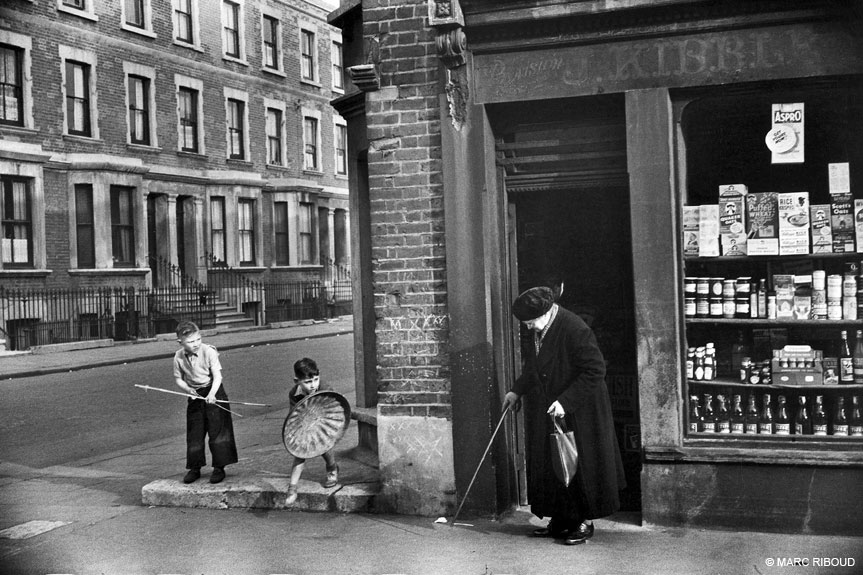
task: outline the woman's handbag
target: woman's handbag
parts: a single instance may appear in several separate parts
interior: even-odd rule
[[[578,461],[578,453],[573,431],[568,431],[564,432],[559,423],[557,418],[552,415],[553,422],[555,428],[550,435],[552,465],[556,476],[567,488],[575,475]]]

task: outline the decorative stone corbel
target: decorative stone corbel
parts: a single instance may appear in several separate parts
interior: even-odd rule
[[[465,64],[466,37],[462,29],[464,25],[464,18],[458,0],[427,0],[430,26],[438,32],[436,43],[438,54],[445,66],[451,70]]]
[[[349,74],[354,85],[363,92],[372,92],[379,89],[379,81],[375,64],[370,63],[352,66],[347,68]]]

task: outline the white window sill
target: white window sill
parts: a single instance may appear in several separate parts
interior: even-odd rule
[[[141,28],[125,23],[121,23],[121,29],[125,31],[149,38],[153,39],[157,38],[157,34],[150,29],[146,28]]]
[[[193,44],[185,42],[181,40],[173,39],[172,43],[176,46],[192,50],[203,53],[204,51],[199,44]]]
[[[75,134],[63,134],[63,139],[68,140],[86,143],[95,144],[103,144],[104,140],[96,137],[79,135]]]
[[[76,16],[95,22],[99,20],[98,16],[87,11],[78,9],[60,4],[58,4],[57,8],[58,12],[61,12]]]
[[[16,278],[31,277],[45,277],[51,274],[53,270],[47,269],[19,268],[7,268],[5,269],[0,269],[0,277],[12,277]]]
[[[156,146],[152,146],[127,142],[126,146],[129,151],[136,151],[150,153],[159,153],[163,151],[160,147]]]
[[[301,84],[302,84],[318,88],[320,88],[323,86],[318,82],[313,80],[302,78],[301,79]]]
[[[281,70],[264,66],[261,69],[261,71],[267,74],[278,76],[282,78],[287,78],[287,74]]]
[[[142,276],[151,272],[150,268],[122,267],[116,268],[89,268],[69,269],[68,272],[70,276],[109,276],[132,275],[138,275]]]
[[[236,57],[225,54],[223,54],[222,58],[224,61],[233,62],[245,66],[249,66],[248,61],[241,57]]]

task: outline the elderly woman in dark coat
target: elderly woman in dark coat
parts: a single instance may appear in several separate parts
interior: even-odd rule
[[[533,334],[533,345],[525,354],[524,370],[504,400],[505,407],[517,409],[523,396],[525,411],[528,499],[533,513],[540,518],[551,517],[547,527],[535,530],[534,536],[559,538],[569,545],[582,544],[594,534],[592,519],[607,516],[619,509],[619,490],[625,487],[624,471],[614,430],[609,394],[605,382],[605,363],[593,333],[581,318],[554,303],[554,294],[548,287],[530,288],[517,297],[513,305],[513,313]],[[553,417],[563,418],[566,428],[573,431],[579,453],[578,471],[567,489],[555,475],[552,466],[549,436],[553,429]]]

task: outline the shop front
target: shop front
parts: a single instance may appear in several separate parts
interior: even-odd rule
[[[854,435],[855,407],[863,400],[863,384],[778,379],[829,365],[841,332],[863,329],[863,314],[796,317],[753,313],[760,291],[795,306],[795,295],[813,297],[812,278],[860,275],[863,239],[815,251],[809,207],[831,205],[841,193],[863,202],[863,149],[858,134],[863,118],[863,13],[833,2],[707,1],[552,2],[404,2],[397,34],[393,12],[367,2],[348,2],[343,14],[362,9],[363,62],[348,69],[375,83],[364,91],[361,127],[365,149],[358,151],[369,171],[355,202],[366,202],[370,222],[354,229],[356,245],[368,242],[369,285],[376,301],[356,319],[376,354],[358,348],[366,363],[365,397],[377,397],[378,436],[393,437],[387,414],[410,416],[417,429],[440,440],[439,458],[411,459],[416,438],[402,432],[406,449],[380,439],[383,476],[408,501],[407,482],[388,466],[396,460],[415,476],[445,460],[443,471],[426,484],[450,510],[472,484],[465,510],[488,514],[525,501],[519,419],[509,422],[488,466],[474,469],[495,427],[501,398],[520,371],[519,330],[508,310],[518,292],[555,274],[566,285],[561,303],[591,324],[606,358],[617,433],[627,473],[623,509],[640,510],[644,523],[817,533],[862,533],[860,482],[863,478],[863,437]],[[436,256],[432,305],[411,319],[446,318],[421,334],[434,343],[430,358],[395,354],[405,302],[421,291],[406,282],[405,262],[387,258],[407,242],[390,236],[392,198],[407,199],[395,161],[414,155],[416,142],[426,142],[430,225],[421,238]],[[761,220],[754,213],[730,231],[722,227],[727,187],[747,193],[733,209],[745,212],[748,198],[776,199],[775,238],[746,225]],[[417,19],[424,26],[411,39],[437,48],[437,72],[407,72],[397,42]],[[446,389],[440,427],[421,423],[410,398]],[[794,428],[798,406],[821,404],[828,422],[825,435]],[[737,401],[743,410],[753,401],[762,425],[752,434],[734,413]],[[428,139],[411,131],[404,118],[430,120]],[[694,248],[684,226],[705,213]],[[703,355],[698,375],[687,370],[690,352]],[[687,292],[702,279],[719,294]],[[748,383],[756,362],[768,378]],[[808,357],[791,366],[779,351]],[[743,351],[748,359],[747,384],[740,379]],[[792,200],[793,213],[780,210],[779,197]],[[844,436],[840,411],[849,422]]]

